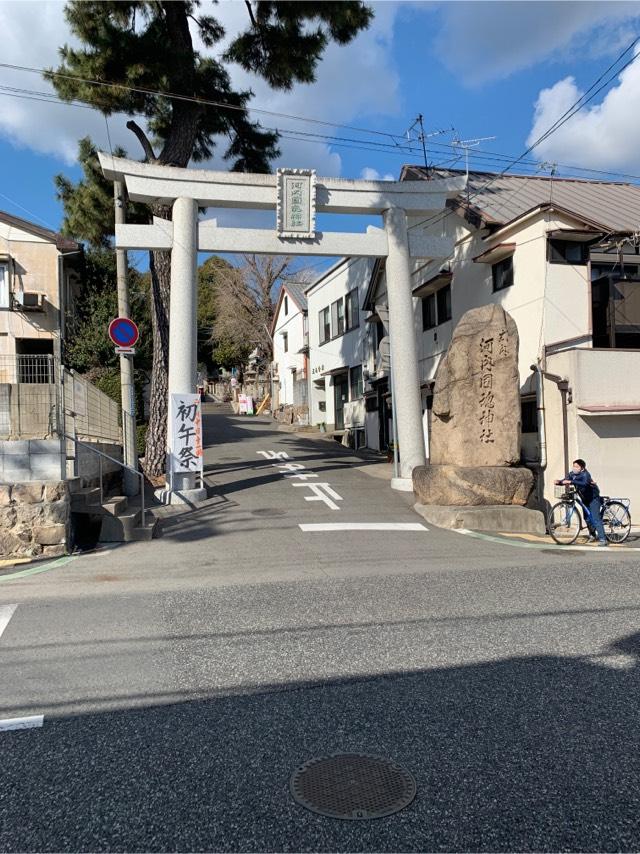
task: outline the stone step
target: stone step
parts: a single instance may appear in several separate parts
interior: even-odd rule
[[[66,479],[68,490],[70,494],[74,494],[80,492],[83,488],[83,482],[81,477],[74,477]]]
[[[133,541],[150,541],[158,536],[159,536],[159,520],[155,517],[151,523],[150,520],[150,516],[147,514],[148,523],[146,527],[139,526],[133,529]]]
[[[134,540],[134,531],[140,524],[140,519],[141,515],[140,511],[136,510],[118,516],[105,514],[102,519],[102,524],[99,538],[99,542],[129,542]]]
[[[100,512],[101,507],[100,502],[101,496],[99,487],[89,488],[82,487],[82,488],[71,493],[71,510],[75,512]]]
[[[135,510],[119,515],[110,515],[106,514],[103,516],[99,542],[122,542],[145,541],[153,539],[159,532],[159,521],[155,518],[151,521],[152,517],[150,511],[146,512],[147,526],[143,527],[141,523],[141,510]]]
[[[128,500],[126,496],[113,496],[102,503],[102,512],[108,515],[117,516],[123,515],[128,508]]]

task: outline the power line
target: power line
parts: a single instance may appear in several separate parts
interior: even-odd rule
[[[276,131],[282,139],[321,145],[406,157],[414,154],[419,155],[422,150],[405,143],[392,144],[380,142],[359,140],[352,138],[273,127],[268,127],[264,129]],[[61,106],[76,107],[101,112],[98,107],[77,101],[65,101],[50,93],[20,89],[0,85],[0,95],[54,104]],[[640,182],[640,175],[608,170],[601,170],[570,164],[558,163],[558,168],[588,175],[611,176]],[[513,162],[516,156],[495,152],[477,150],[469,152],[469,157],[480,163],[488,163],[490,168],[495,168],[494,163]],[[531,166],[536,172],[540,162],[522,158],[518,162],[523,166]],[[431,142],[430,145],[451,151],[455,149],[453,144]],[[431,164],[436,167],[451,164],[460,157],[456,155],[448,160]]]
[[[356,132],[383,136],[392,139],[401,138],[402,134],[360,128],[350,125],[263,109],[250,106],[242,106],[230,104],[209,99],[170,92],[163,92],[156,90],[82,77],[61,72],[49,71],[45,69],[0,62],[0,68],[23,71],[42,75],[49,74],[53,76],[97,86],[119,89],[135,93],[194,103],[199,105],[210,106],[242,112],[251,112],[333,127],[344,128]]]
[[[570,107],[536,140],[518,157],[505,167],[502,171],[494,176],[468,198],[468,202],[479,195],[498,179],[504,176],[509,169],[525,157],[584,107],[604,88],[610,83],[613,78],[609,78],[603,85],[596,89],[595,88],[609,72],[640,40],[638,35],[630,44],[607,69],[574,104]],[[433,223],[437,224],[448,218],[454,212],[450,210],[442,214],[438,214],[422,221],[409,228],[415,228]],[[619,74],[637,60],[640,54],[635,55],[620,69],[615,74]],[[591,92],[589,98],[584,97]]]

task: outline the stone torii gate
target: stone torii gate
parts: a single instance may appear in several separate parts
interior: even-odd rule
[[[319,256],[385,257],[395,412],[401,458],[400,476],[391,483],[395,488],[411,490],[413,468],[425,464],[425,456],[411,281],[410,259],[444,259],[453,253],[453,239],[426,235],[423,229],[408,230],[407,217],[429,217],[445,209],[446,200],[464,189],[465,178],[425,181],[388,182],[317,178],[312,170],[280,169],[276,175],[222,172],[170,167],[128,160],[99,153],[100,162],[105,178],[125,183],[130,200],[151,204],[157,202],[173,206],[173,221],[155,218],[150,225],[116,224],[116,249],[171,250],[171,274],[168,395],[194,393],[196,384],[197,302],[197,252]],[[206,207],[277,211],[278,226],[275,230],[218,227],[214,219],[198,223],[198,209]],[[317,232],[315,228],[315,212],[343,214],[381,214],[385,228],[369,227],[365,233]],[[195,473],[173,477],[173,489],[187,498],[195,487]]]

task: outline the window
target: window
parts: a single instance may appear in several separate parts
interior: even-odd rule
[[[288,333],[283,333],[282,337],[283,341],[283,349],[286,354],[288,351]]]
[[[437,324],[436,315],[436,297],[435,293],[432,293],[422,299],[422,306],[423,328],[424,331],[434,328]]]
[[[285,295],[284,300],[284,313],[286,317],[288,314],[288,296]]]
[[[640,349],[640,280],[617,278],[613,276],[606,276],[592,282],[592,289],[593,347],[600,348]]]
[[[358,292],[356,288],[348,293],[345,299],[346,303],[346,331],[359,327],[359,311]]]
[[[0,308],[5,309],[10,308],[9,275],[7,264],[0,264]]]
[[[521,402],[521,411],[522,433],[538,433],[537,414],[536,399],[523,399]]]
[[[319,338],[320,344],[326,343],[331,337],[331,327],[330,310],[328,306],[319,312]]]
[[[437,308],[437,321],[439,325],[451,319],[452,315],[451,310],[451,286],[447,285],[436,292]]]
[[[589,254],[589,247],[587,243],[575,241],[568,241],[548,239],[548,259],[551,264],[559,264],[584,265],[588,262]]]
[[[431,329],[451,319],[452,315],[451,302],[451,286],[447,285],[437,291],[422,298],[422,309],[423,331]]]
[[[363,383],[362,365],[359,365],[350,369],[350,398],[352,401],[362,397],[364,392]]]
[[[513,257],[511,256],[500,261],[492,266],[493,291],[496,292],[511,286],[513,283]]]
[[[331,322],[332,336],[335,337],[344,334],[344,300],[341,298],[334,302],[331,307]]]

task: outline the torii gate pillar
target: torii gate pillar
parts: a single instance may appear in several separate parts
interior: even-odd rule
[[[197,241],[198,207],[195,199],[180,197],[173,203],[173,246],[171,254],[171,275],[168,384],[169,406],[172,394],[193,394],[196,387],[197,371],[197,307],[198,292],[197,269]],[[206,498],[206,488],[196,488],[196,473],[174,473],[170,475],[172,491],[178,493],[187,500],[196,501]],[[168,435],[169,447],[173,445]]]
[[[393,397],[392,402],[400,452],[400,476],[392,480],[392,487],[406,491],[413,491],[412,472],[415,467],[425,465],[425,444],[423,435],[417,348],[416,343],[406,211],[395,206],[384,211],[383,217],[388,243],[388,253],[386,265],[386,279],[389,311],[391,354],[391,369],[393,373]]]

